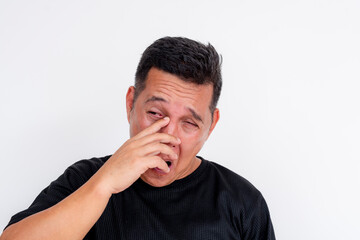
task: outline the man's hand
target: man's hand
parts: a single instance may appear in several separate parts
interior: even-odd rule
[[[164,154],[175,160],[179,157],[168,144],[175,145],[180,144],[180,139],[168,134],[162,133],[158,133],[158,131],[169,123],[170,119],[167,117],[159,120],[124,143],[107,161],[97,173],[98,176],[102,183],[101,184],[107,193],[112,194],[118,193],[126,189],[131,185],[146,171],[151,168],[158,168],[165,172],[171,171],[166,163],[159,155]]]

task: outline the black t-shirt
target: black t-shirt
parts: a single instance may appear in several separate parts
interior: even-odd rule
[[[211,162],[199,157],[202,161],[199,167],[190,175],[167,186],[158,188],[149,185],[139,179],[126,190],[117,194],[113,194],[100,218],[87,234],[85,239],[102,239],[106,240],[117,239],[183,239],[232,239],[271,240],[275,239],[274,232],[266,203],[260,192],[244,178],[218,164]],[[104,163],[110,156],[100,158],[94,158],[87,160],[82,160],[72,165],[57,179],[41,192],[29,208],[13,216],[9,222],[8,226],[21,220],[28,216],[48,208],[54,205],[76,190],[90,178]]]

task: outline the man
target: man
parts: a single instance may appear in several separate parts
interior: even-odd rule
[[[166,37],[156,41],[144,51],[136,73],[135,87],[130,87],[126,95],[126,104],[127,116],[130,126],[130,138],[111,156],[80,161],[71,166],[55,181],[43,190],[28,209],[13,216],[1,239],[173,239],[275,239],[271,221],[266,204],[260,192],[244,179],[231,171],[215,163],[208,161],[197,155],[219,120],[219,111],[216,107],[222,85],[219,55],[211,45],[205,45],[186,38],[176,38]]]

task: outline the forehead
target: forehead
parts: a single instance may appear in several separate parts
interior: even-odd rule
[[[203,108],[209,109],[210,104],[211,102],[213,87],[211,84],[207,84],[201,85],[185,81],[175,75],[171,74],[155,68],[151,68],[148,74],[146,81],[145,88],[142,93],[145,101],[149,98],[160,97],[164,99],[170,103],[181,103],[187,105],[192,105],[190,107]]]

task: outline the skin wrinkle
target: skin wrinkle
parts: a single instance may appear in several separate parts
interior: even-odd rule
[[[164,94],[169,96],[169,94],[165,93],[169,90],[165,88],[168,86],[171,89],[179,94],[179,97],[188,98],[192,100],[193,102],[196,101],[193,97],[194,96],[191,92],[194,90],[192,89],[196,89],[196,91],[202,86],[209,86],[212,84],[205,84],[199,85],[191,82],[187,82],[183,80],[182,81],[187,84],[185,86],[183,85],[172,82],[171,83],[173,84],[171,84],[166,80],[168,79],[159,79],[165,81],[165,83],[160,84],[160,88],[164,88],[165,90]],[[178,91],[177,88],[178,87],[182,88],[183,91],[184,89],[184,93]],[[210,99],[209,110],[211,113],[211,103],[212,99]],[[187,95],[189,96],[182,96],[182,94]],[[145,86],[146,88],[146,84],[145,82]],[[214,92],[210,93],[213,94],[213,93]],[[213,120],[213,119],[214,118],[210,119]],[[158,68],[153,68],[156,69]],[[188,91],[189,93],[186,92]]]
[[[158,91],[163,94],[167,96],[169,98],[171,98],[171,94],[167,92],[171,92],[176,95],[177,95],[178,98],[186,100],[186,99],[190,99],[193,106],[196,106],[196,99],[194,96],[194,92],[198,92],[201,86],[205,86],[208,84],[204,85],[198,85],[193,83],[183,82],[186,84],[179,84],[175,82],[170,82],[166,80],[168,79],[159,78],[159,80],[164,81],[158,85],[159,87]],[[193,108],[187,107],[191,111],[195,118],[203,122],[202,117]],[[178,90],[181,89],[181,91]]]
[[[168,94],[166,93],[170,91],[169,90],[173,92],[173,94],[177,95],[178,98],[189,99],[193,102],[195,102],[195,97],[194,99],[193,94],[194,88],[191,88],[185,89],[184,86],[179,85],[177,84],[173,84],[178,86],[174,86],[171,84],[166,84],[162,83],[164,84],[159,84],[159,92],[163,92],[161,93],[168,95],[170,98],[170,94]],[[185,91],[183,92],[181,92],[178,90],[179,88],[183,90]]]
[[[145,101],[145,105],[149,103],[150,102],[160,102],[169,103],[168,101],[161,97],[153,96],[151,97]],[[190,107],[186,107],[186,108],[190,113],[191,111],[192,116],[196,119],[202,123],[203,123],[203,121],[201,117],[195,110]]]
[[[192,99],[193,100],[194,100],[193,96],[193,90],[196,89],[196,90],[200,88],[201,86],[205,86],[209,84],[200,85],[190,82],[182,81],[186,84],[180,84],[175,82],[171,82],[169,81],[165,78],[159,77],[159,80],[165,82],[160,83],[159,86],[160,89],[164,88],[167,92],[168,91],[168,87],[174,92],[179,94],[179,97],[183,97]],[[177,90],[179,89],[183,90],[181,91]],[[187,97],[182,95],[188,95]]]

